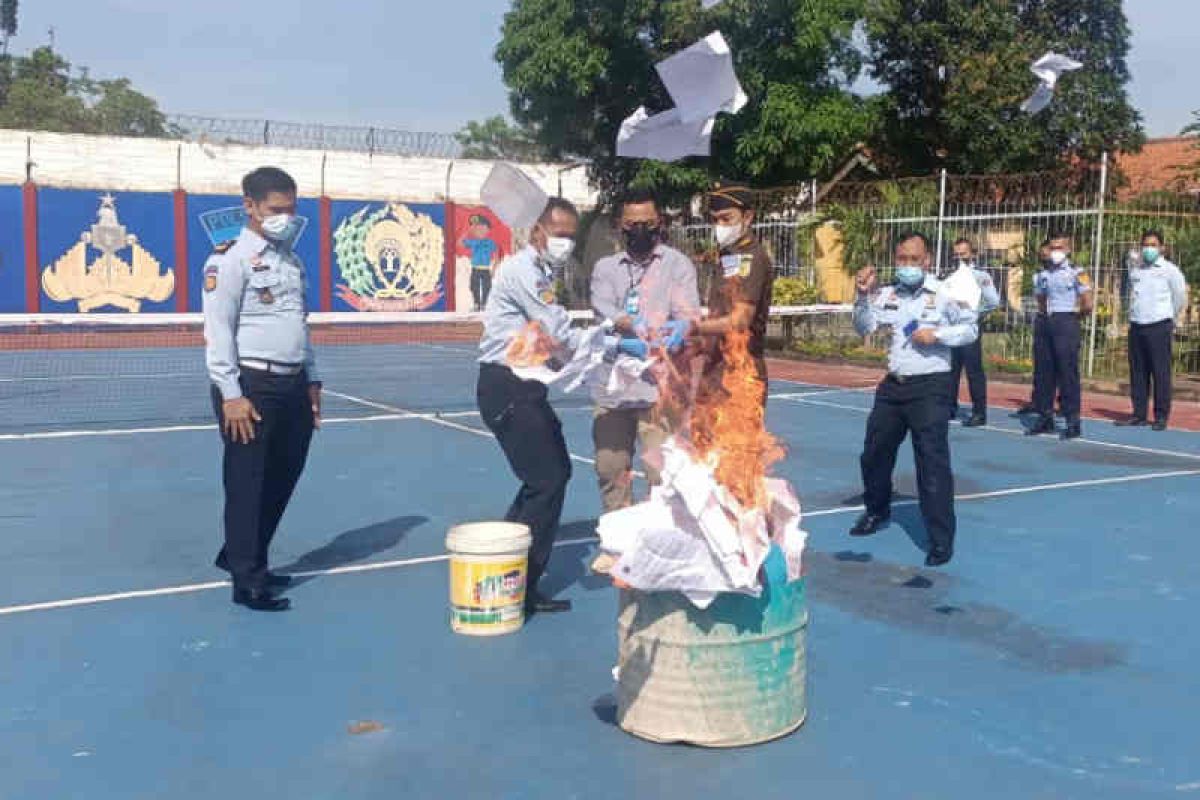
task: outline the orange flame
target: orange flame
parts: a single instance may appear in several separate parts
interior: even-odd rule
[[[539,322],[531,321],[525,325],[519,333],[515,336],[506,353],[506,360],[509,366],[519,368],[529,368],[542,366],[549,360],[555,349],[555,343]]]
[[[778,440],[766,430],[763,400],[765,387],[749,348],[749,332],[730,331],[720,343],[724,364],[720,390],[704,393],[693,407],[690,428],[691,441],[701,459],[713,465],[716,481],[728,490],[743,508],[765,510],[769,500],[765,480],[770,468],[784,457],[785,450]]]

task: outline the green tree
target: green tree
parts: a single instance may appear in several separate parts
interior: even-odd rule
[[[163,136],[169,133],[165,117],[153,99],[135,90],[128,79],[94,80],[84,71],[74,74],[68,61],[48,47],[40,47],[25,57],[12,58],[4,64],[5,90],[0,107],[0,127],[65,132],[136,136]]]
[[[852,39],[864,0],[729,0],[705,12],[697,0],[516,0],[506,15],[496,55],[508,87],[513,118],[536,129],[538,138],[551,156],[573,155],[591,160],[590,174],[607,198],[626,185],[650,185],[678,198],[692,193],[717,176],[749,180],[761,186],[794,182],[829,173],[870,130],[870,108],[846,89],[860,73],[861,56]],[[672,164],[615,158],[615,144],[620,122],[642,104],[654,113],[672,104],[654,70],[655,63],[703,38],[714,30],[721,30],[734,53],[737,72],[751,102],[737,115],[720,115],[714,132],[711,158]]]
[[[1130,77],[1126,62],[1130,34],[1120,0],[867,0],[866,25],[871,75],[887,92],[879,98],[884,123],[879,127],[878,150],[899,171],[925,174],[942,167],[958,173],[1020,172],[1053,168],[1073,158],[1095,163],[1104,150],[1137,151],[1144,140],[1138,113],[1130,106],[1126,91]],[[1038,83],[1028,66],[1050,49],[1084,63],[1083,69],[1063,75],[1050,108],[1032,116],[1019,109]]]
[[[18,0],[0,0],[0,36],[2,36],[2,53],[7,56],[10,39],[17,34],[18,26]]]
[[[511,124],[502,116],[498,115],[481,121],[470,121],[455,136],[463,148],[463,158],[532,161],[540,160],[545,156],[544,148],[538,144],[535,133],[525,127]]]

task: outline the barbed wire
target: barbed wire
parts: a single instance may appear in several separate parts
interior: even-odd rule
[[[233,144],[286,147],[302,149],[337,150],[421,157],[460,158],[463,147],[453,134],[407,131],[388,128],[360,126],[341,126],[287,122],[258,119],[229,119],[177,114],[166,117],[169,128],[176,137],[192,140],[201,140],[214,144]]]

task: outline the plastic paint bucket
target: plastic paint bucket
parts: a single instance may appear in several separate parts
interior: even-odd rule
[[[450,555],[449,570],[450,618],[452,630],[461,634],[480,636],[501,635],[520,629],[524,621],[524,607],[529,549],[531,541],[530,529],[522,524],[503,522],[482,522],[456,526],[449,531],[446,538],[446,546]]]

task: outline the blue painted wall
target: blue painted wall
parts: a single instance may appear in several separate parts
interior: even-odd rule
[[[25,288],[25,267],[22,190],[20,186],[0,186],[0,313],[21,313],[26,311],[24,294]]]
[[[189,291],[189,311],[202,310],[202,285],[204,264],[216,245],[229,236],[237,236],[244,216],[238,212],[242,207],[242,197],[231,195],[188,195],[187,202],[189,264],[188,269]],[[295,247],[296,253],[304,263],[307,278],[306,299],[310,310],[319,310],[319,201],[311,198],[300,198],[296,212],[307,220],[307,224]]]
[[[39,188],[38,203],[40,275],[73,247],[97,220],[101,197],[106,190],[79,190]],[[132,234],[138,236],[138,242],[160,262],[160,272],[174,272],[174,236],[173,201],[171,193],[114,192],[118,221]],[[78,312],[77,302],[55,302],[41,289],[41,311],[51,313]],[[145,313],[174,311],[174,292],[164,302],[142,302],[140,310]],[[113,306],[103,306],[92,313],[126,312]],[[132,264],[132,253],[128,248],[117,254]],[[89,248],[89,264],[99,253]]]
[[[333,253],[332,277],[333,291],[333,311],[375,310],[412,310],[441,311],[447,308],[445,277],[445,251],[444,238],[440,259],[442,267],[439,281],[437,299],[422,307],[414,309],[389,307],[388,301],[381,301],[369,296],[365,297],[354,296],[346,286],[335,249]],[[369,200],[352,200],[348,201],[333,201],[332,206],[332,229],[335,234],[348,218],[366,207],[368,217],[385,206],[386,202]],[[419,204],[403,203],[412,212],[428,216],[445,234],[445,206],[440,204]]]

